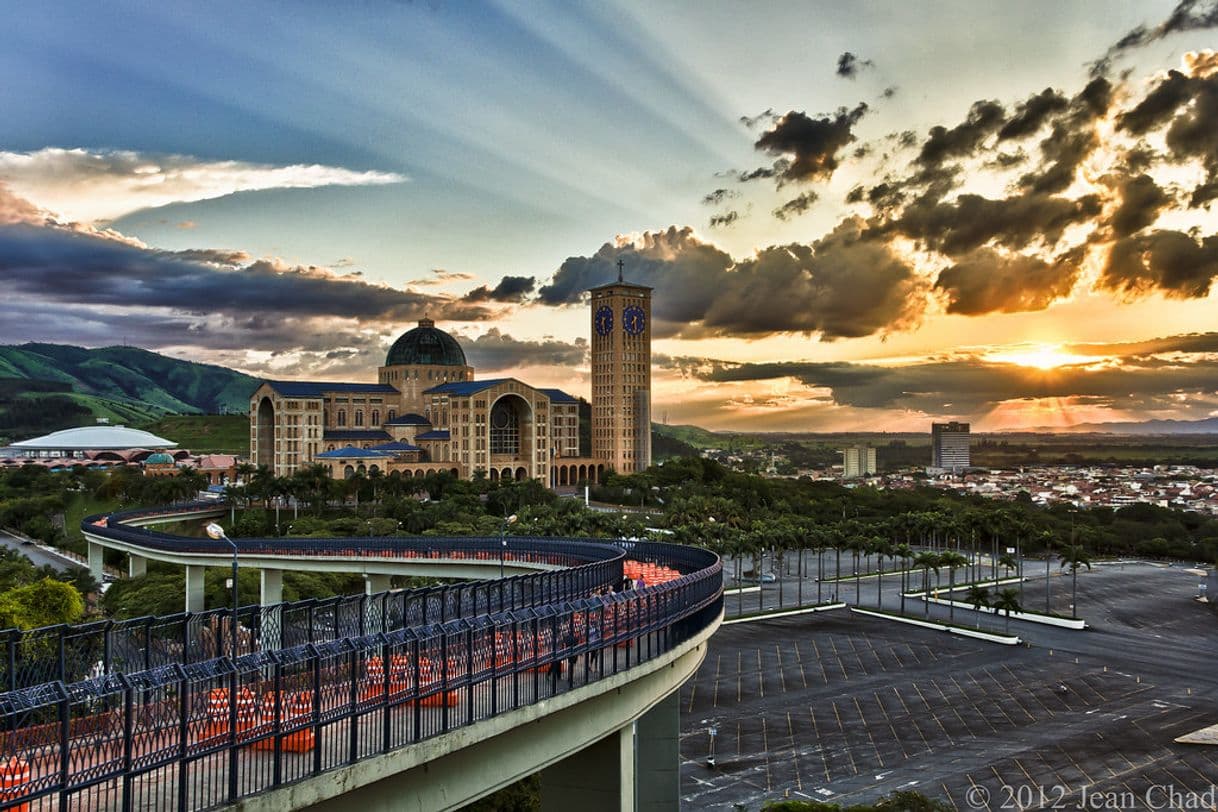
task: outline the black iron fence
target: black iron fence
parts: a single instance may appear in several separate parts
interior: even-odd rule
[[[9,649],[9,673],[33,679],[38,669],[21,669],[33,649],[49,648],[55,654],[57,673],[67,675],[0,694],[0,771],[0,806],[24,805],[28,808],[205,810],[490,718],[653,659],[705,629],[722,611],[722,567],[716,555],[704,550],[660,543],[619,541],[611,543],[573,542],[611,554],[591,564],[494,581],[328,601],[308,601],[242,610],[243,655],[226,657],[225,611],[26,632]],[[677,579],[641,590],[596,595],[619,579],[625,557],[666,564],[684,574]],[[515,538],[520,551],[548,555],[550,546],[574,543]],[[89,661],[97,672],[88,679],[70,676]],[[420,539],[418,543],[467,541]]]

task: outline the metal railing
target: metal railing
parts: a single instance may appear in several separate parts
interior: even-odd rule
[[[213,656],[188,641],[224,641],[225,611],[58,629],[56,634],[22,633],[27,648],[58,643],[61,674],[72,674],[65,652],[82,639],[103,644],[107,672],[91,678],[59,678],[0,694],[0,764],[29,773],[4,779],[0,806],[30,804],[29,808],[206,810],[463,727],[608,676],[664,654],[712,624],[722,610],[722,569],[718,557],[705,550],[661,543],[618,541],[611,543],[573,542],[612,555],[571,569],[517,576],[508,579],[329,601],[308,601],[242,610],[241,626],[251,623],[240,657]],[[684,574],[668,583],[620,593],[597,594],[620,579],[624,557],[666,564]],[[520,550],[545,556],[554,542],[513,537]],[[267,617],[275,617],[278,646],[263,646],[272,633]],[[385,539],[340,540],[378,549]],[[413,542],[463,543],[468,540],[422,539]],[[154,646],[155,640],[188,642]]]

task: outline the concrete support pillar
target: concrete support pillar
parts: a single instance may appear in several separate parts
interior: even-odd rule
[[[276,569],[261,569],[260,598],[261,610],[259,643],[262,650],[267,651],[280,649],[282,641],[282,617],[281,612],[283,571]]]
[[[132,578],[144,576],[147,572],[147,558],[130,553],[128,563],[128,577]]]
[[[104,547],[100,544],[90,541],[87,544],[87,559],[89,572],[98,583],[102,583],[104,571],[103,568],[103,553]]]
[[[680,722],[679,693],[675,691],[637,720],[635,730],[636,758],[636,809],[640,812],[661,812],[680,808],[679,740]]]
[[[204,566],[188,565],[185,568],[185,611],[192,612],[201,612],[205,609],[204,590]]]
[[[541,796],[543,812],[578,809],[582,812],[634,812],[635,763],[633,725],[627,726],[584,749],[541,771]]]
[[[365,594],[371,595],[387,591],[391,588],[391,576],[383,574],[365,574]]]

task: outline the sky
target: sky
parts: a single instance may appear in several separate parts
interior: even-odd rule
[[[458,337],[476,371],[589,395],[587,287],[613,280],[619,258],[629,280],[653,286],[653,415],[672,424],[763,431],[925,431],[932,420],[965,419],[982,431],[1218,416],[1218,0],[1030,2],[439,2],[261,0],[237,3],[53,3],[10,6],[0,40],[0,343],[128,344],[280,379],[373,380],[390,343],[425,316]]]

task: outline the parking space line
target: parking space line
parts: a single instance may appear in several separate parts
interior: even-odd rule
[[[1068,753],[1059,745],[1054,745],[1058,751],[1067,758],[1079,773],[1081,773],[1086,781],[1088,786],[1094,786],[1095,782],[1072,755]]]
[[[768,742],[768,729],[766,717],[763,714],[761,718],[762,732],[762,739],[766,780],[766,792],[772,792],[772,782],[770,764],[770,754]]]
[[[786,714],[788,730],[788,736],[791,744],[792,752],[792,761],[795,773],[796,785],[797,790],[803,791],[801,776],[799,766],[799,755],[795,737],[790,710]]]
[[[713,707],[718,709],[718,698],[721,667],[722,655],[717,653],[716,660],[716,666],[713,687]]]
[[[875,751],[877,760],[882,768],[886,765],[872,733],[865,714],[857,697],[852,697],[864,729],[872,746]]]
[[[785,679],[785,675],[783,670],[781,653],[779,645],[775,643],[775,650],[777,661],[777,672],[780,678],[781,692],[785,694],[787,691]]]
[[[758,677],[758,685],[759,697],[764,699],[765,695],[765,676],[766,670],[763,666],[762,659],[762,654],[760,649],[756,649]]]
[[[819,727],[816,721],[814,709],[809,705],[809,714],[812,722],[814,737],[816,741],[820,743],[818,747],[821,756],[823,768],[825,774],[826,782],[832,782],[831,773],[829,769],[828,759],[828,755],[821,736],[819,732]]]

